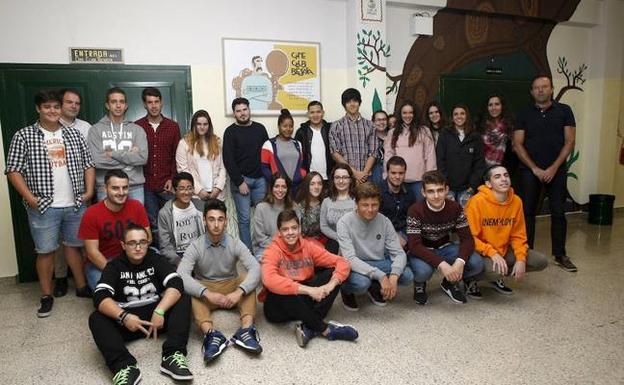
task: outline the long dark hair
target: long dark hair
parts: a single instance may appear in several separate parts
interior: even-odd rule
[[[448,119],[442,106],[439,102],[435,101],[431,101],[426,104],[423,113],[423,123],[432,130],[436,130],[433,126],[433,122],[429,119],[429,109],[432,107],[436,107],[440,114],[440,120],[438,129],[442,129],[448,125]]]
[[[404,124],[401,112],[402,112],[402,109],[409,106],[413,109],[413,118],[412,122],[408,125],[409,133],[408,146],[411,147],[415,144],[420,134],[425,135],[426,131],[420,126],[418,116],[417,110],[415,104],[410,101],[404,101],[401,105],[397,112],[397,122],[392,135],[391,142],[391,147],[396,149],[396,145],[398,138],[402,133],[404,129]]]
[[[317,176],[323,181],[321,174],[315,171],[310,171],[312,172],[308,173],[299,186],[296,196],[296,202],[301,205],[304,211],[307,211],[310,207],[310,202],[312,197],[310,195],[310,184],[313,178]],[[318,198],[320,203],[323,199],[325,195],[325,190],[324,185]]]
[[[282,179],[285,181],[287,189],[286,194],[284,198],[284,209],[293,209],[293,202],[291,196],[291,184],[289,179],[284,173],[280,172],[275,172],[271,177],[265,196],[264,201],[272,205],[275,204],[275,197],[272,190],[275,185],[278,179]]]
[[[469,111],[467,105],[460,103],[453,106],[451,110],[451,116],[448,127],[451,132],[456,132],[455,125],[453,120],[452,115],[455,109],[459,108],[464,110],[466,115],[466,120],[464,126],[464,132],[466,136],[471,133],[474,129],[474,125]]]
[[[330,182],[329,193],[328,195],[332,201],[336,200],[338,196],[338,192],[335,186],[334,180],[334,176],[336,171],[342,169],[347,171],[349,175],[350,179],[350,184],[348,193],[351,198],[355,198],[355,192],[356,180],[350,166],[344,163],[339,163],[334,166],[331,172],[330,177]]]
[[[488,96],[485,100],[484,106],[479,119],[478,127],[482,134],[486,132],[492,128],[492,123],[494,122],[494,118],[489,114],[488,106],[490,99],[494,98],[494,97],[498,98],[501,104],[501,114],[499,118],[502,122],[505,129],[505,133],[509,135],[512,132],[514,124],[513,119],[507,108],[506,102],[502,94],[494,92],[488,95]]]

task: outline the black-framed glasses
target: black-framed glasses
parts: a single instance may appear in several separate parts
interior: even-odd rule
[[[124,242],[125,245],[131,248],[137,248],[138,245],[141,248],[146,248],[149,244],[150,242],[147,240],[141,240],[139,241],[132,241]]]

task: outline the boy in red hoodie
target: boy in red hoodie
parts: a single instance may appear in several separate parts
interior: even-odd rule
[[[277,220],[278,233],[265,251],[262,261],[262,278],[264,289],[259,298],[264,304],[265,318],[270,322],[285,322],[294,320],[298,321],[295,331],[298,345],[304,347],[311,338],[321,335],[330,340],[345,340],[352,341],[358,338],[358,333],[353,327],[330,321],[326,323],[324,319],[330,309],[339,290],[340,285],[350,274],[350,265],[346,259],[330,253],[316,244],[301,237],[300,224],[295,210],[286,209],[279,214]],[[317,267],[326,268],[315,273]]]
[[[513,290],[506,286],[503,279],[504,276],[511,275],[520,280],[527,271],[539,271],[544,269],[548,264],[546,257],[540,253],[528,248],[524,216],[522,202],[512,189],[509,175],[505,167],[495,164],[487,169],[484,176],[485,185],[480,186],[477,194],[470,199],[465,207],[465,211],[475,243],[475,250],[484,257],[484,272],[498,274],[498,279],[492,283],[494,287],[499,293],[508,295],[513,294]]]

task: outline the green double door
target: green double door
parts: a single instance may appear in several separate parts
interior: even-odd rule
[[[128,108],[126,117],[133,121],[146,114],[140,95],[144,87],[157,87],[163,95],[163,114],[178,122],[182,131],[186,131],[192,111],[190,66],[84,65],[48,65],[0,64],[0,121],[4,146],[5,160],[11,140],[16,131],[36,121],[37,117],[33,99],[35,94],[42,89],[55,89],[68,87],[77,89],[82,95],[80,118],[94,124],[106,113],[104,105],[106,90],[112,87],[121,87],[127,94]],[[19,194],[10,186],[9,191],[20,282],[36,280],[35,262],[36,256],[30,234],[26,212],[22,204]]]

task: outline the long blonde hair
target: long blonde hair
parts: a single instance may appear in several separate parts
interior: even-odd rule
[[[193,114],[191,122],[191,129],[185,136],[185,140],[188,145],[190,153],[192,154],[196,152],[200,157],[206,156],[206,158],[213,160],[220,154],[220,138],[214,134],[213,125],[210,116],[206,110],[198,110]],[[200,117],[206,118],[208,122],[208,132],[202,136],[198,134],[196,129],[198,120]],[[204,145],[206,145],[208,149],[208,153],[204,155]]]

